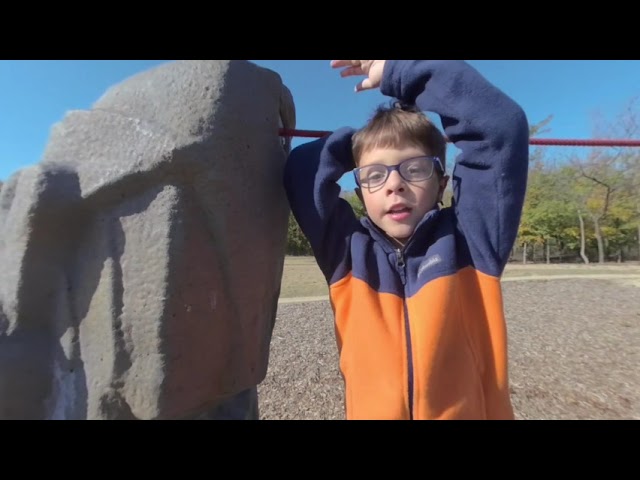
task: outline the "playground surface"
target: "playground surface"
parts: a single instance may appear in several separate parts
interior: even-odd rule
[[[578,265],[513,265],[508,267],[504,277],[504,301],[508,326],[512,401],[518,419],[640,419],[640,313],[640,266],[636,264]],[[343,419],[343,384],[339,371],[331,308],[321,288],[321,273],[313,271],[313,260],[308,257],[287,259],[280,305],[271,344],[271,357],[267,376],[259,387],[261,419]]]

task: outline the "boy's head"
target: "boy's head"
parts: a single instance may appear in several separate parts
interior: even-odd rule
[[[445,174],[446,139],[437,127],[420,110],[396,104],[390,107],[380,106],[366,125],[352,137],[352,151],[356,166],[355,175],[358,188],[357,192],[371,220],[391,237],[403,244],[413,233],[416,226],[428,211],[432,210],[441,200],[449,178]]]

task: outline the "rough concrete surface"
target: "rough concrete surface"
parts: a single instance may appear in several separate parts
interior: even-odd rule
[[[175,61],[136,75],[109,89],[88,111],[72,111],[54,126],[40,164],[17,171],[0,189],[0,419],[141,419],[186,418],[214,408],[220,400],[259,383],[266,374],[269,343],[276,313],[287,232],[288,207],[281,179],[287,148],[278,134],[279,125],[295,128],[295,111],[292,96],[276,73],[243,60]]]

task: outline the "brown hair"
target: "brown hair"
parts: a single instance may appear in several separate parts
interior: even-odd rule
[[[355,164],[359,165],[362,154],[374,148],[399,147],[411,145],[423,149],[429,155],[439,157],[446,172],[446,149],[447,143],[446,138],[443,134],[428,118],[425,114],[415,107],[403,105],[399,103],[394,103],[389,106],[381,105],[377,109],[366,125],[352,136],[352,153]]]

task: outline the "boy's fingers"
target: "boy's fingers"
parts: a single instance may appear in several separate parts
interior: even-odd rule
[[[359,60],[332,60],[330,65],[334,68],[344,68],[340,73],[341,78],[362,75],[366,76],[369,75],[370,61],[366,61],[364,69],[363,66],[363,61]],[[358,92],[375,88],[374,83],[368,78],[366,78],[355,86],[355,91]]]
[[[365,79],[361,82],[355,87],[355,91],[358,92],[371,89],[375,87],[369,78],[368,78],[366,79]]]
[[[334,68],[338,68],[348,66],[352,66],[359,65],[359,61],[357,60],[332,60],[331,63],[331,67]]]
[[[347,77],[351,76],[364,75],[365,73],[360,66],[353,66],[346,68],[341,71],[340,74],[341,77]]]

